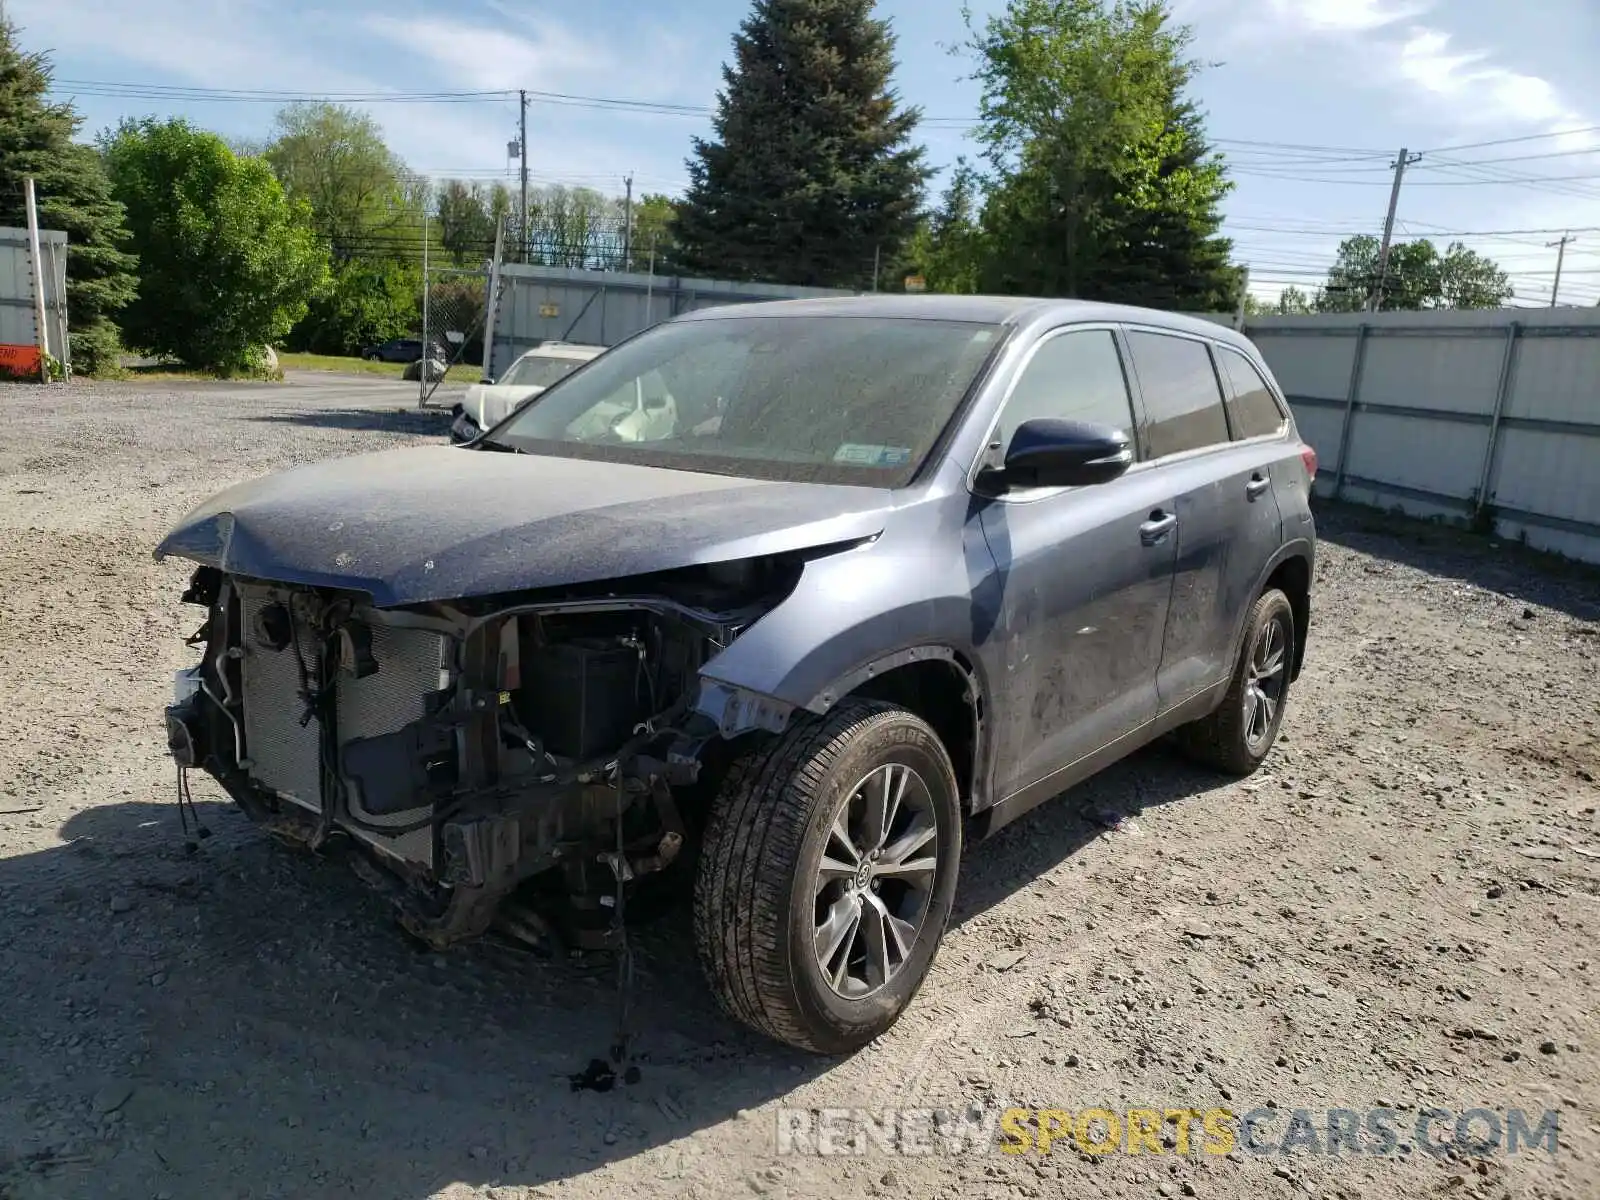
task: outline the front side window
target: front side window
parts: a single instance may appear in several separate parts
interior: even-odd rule
[[[994,440],[1007,447],[1018,426],[1027,420],[1049,418],[1097,424],[1132,433],[1132,416],[1128,389],[1114,334],[1105,328],[1062,333],[1042,342],[1029,361],[1007,401]]]
[[[1243,354],[1225,347],[1219,347],[1217,357],[1229,386],[1227,409],[1235,438],[1242,439],[1279,433],[1284,428],[1285,418],[1268,384],[1252,362]]]
[[[984,323],[860,316],[729,316],[664,324],[604,354],[585,369],[561,380],[488,435],[488,441],[524,451],[778,480],[905,486],[932,451],[1001,338],[1001,327]]]
[[[1128,336],[1134,367],[1142,391],[1148,424],[1147,437],[1150,457],[1155,458],[1229,442],[1229,432],[1218,381],[1206,343],[1194,339],[1132,330]]]

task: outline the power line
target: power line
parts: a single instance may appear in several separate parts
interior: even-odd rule
[[[1561,137],[1600,133],[1600,124],[1591,126],[1529,135],[1438,147],[1423,151],[1430,155],[1452,153],[1467,149],[1476,149],[1515,144]]]

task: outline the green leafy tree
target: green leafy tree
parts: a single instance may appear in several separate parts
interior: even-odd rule
[[[552,185],[532,190],[529,197],[529,252],[531,261],[552,265],[579,268],[594,266],[598,259],[612,267],[620,256],[621,244],[620,224],[622,215],[620,203],[591,188]]]
[[[1207,144],[1202,114],[1185,95],[1200,67],[1188,54],[1192,33],[1172,20],[1165,0],[1011,0],[1003,12],[988,19],[967,43],[983,90],[978,135],[993,174],[982,222],[988,245],[981,284],[986,290],[1085,297],[1184,309],[1224,310],[1237,305],[1243,274],[1229,262],[1231,243],[1220,236],[1222,199],[1230,189],[1223,161]]]
[[[1303,289],[1292,285],[1282,289],[1274,311],[1282,315],[1307,315],[1314,311],[1312,299]]]
[[[688,168],[691,184],[676,223],[684,269],[708,275],[809,285],[863,286],[871,282],[875,262],[892,262],[914,232],[926,178],[922,148],[910,144],[920,111],[902,107],[891,86],[894,40],[886,21],[873,17],[873,0],[757,0],[734,40],[734,60],[724,68],[712,139],[696,139]]]
[[[1320,312],[1363,311],[1382,285],[1382,310],[1418,310],[1448,308],[1497,308],[1515,294],[1506,275],[1493,261],[1453,242],[1442,257],[1430,239],[1392,243],[1386,269],[1381,268],[1381,241],[1372,235],[1357,235],[1342,242],[1314,305]]]
[[[923,276],[930,292],[973,294],[978,290],[984,266],[984,244],[979,221],[982,198],[981,182],[976,171],[964,158],[957,162],[939,205],[922,224],[914,238],[907,265]]]
[[[263,154],[288,196],[309,206],[315,230],[329,242],[335,257],[407,257],[417,254],[427,184],[410,176],[401,160],[387,147],[377,122],[368,115],[341,105],[318,102],[292,104],[277,112],[274,138]]]
[[[1454,309],[1484,309],[1501,307],[1516,294],[1506,273],[1494,261],[1471,250],[1459,242],[1452,242],[1440,261],[1441,306]]]
[[[436,208],[440,241],[457,266],[481,262],[492,255],[496,226],[496,215],[493,210],[494,195],[481,185],[452,180],[445,183],[437,199]]]
[[[421,271],[419,265],[383,258],[348,258],[334,264],[329,284],[310,300],[305,316],[295,324],[285,340],[288,349],[329,355],[355,355],[368,346],[417,332],[420,326]]]
[[[236,158],[220,138],[176,119],[164,122],[125,122],[101,141],[116,198],[125,206],[142,265],[137,295],[124,313],[123,332],[130,344],[151,353],[223,372],[256,369],[262,348],[281,340],[328,281],[328,259],[305,205],[289,201],[265,160]]]
[[[21,51],[15,27],[0,19],[0,224],[23,224],[23,179],[34,178],[40,225],[67,233],[67,300],[73,369],[92,374],[117,368],[118,337],[112,318],[134,297],[136,260],[128,251],[124,209],[112,196],[110,182],[95,149],[72,141],[83,121],[70,104],[48,102],[52,68],[46,55]]]
[[[676,230],[677,204],[670,197],[660,194],[644,194],[636,204],[633,217],[632,260],[627,269],[645,272],[653,268],[658,274],[676,273],[674,266],[678,257]]]

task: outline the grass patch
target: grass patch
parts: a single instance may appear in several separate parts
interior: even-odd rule
[[[283,352],[278,353],[279,366],[286,370],[306,370],[381,376],[396,379],[402,379],[406,364],[363,360],[357,357]],[[446,375],[447,380],[458,382],[477,382],[481,368],[472,364],[459,363],[451,366]]]
[[[222,371],[212,368],[187,367],[171,363],[123,367],[114,374],[103,373],[95,378],[146,381],[184,381],[281,382],[283,378],[282,371],[254,371],[246,370]]]

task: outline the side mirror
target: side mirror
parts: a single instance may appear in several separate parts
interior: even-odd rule
[[[1127,433],[1097,424],[1036,418],[1018,426],[1005,452],[1004,465],[998,472],[986,472],[1006,488],[1088,486],[1110,482],[1125,473],[1133,463],[1133,454]]]

